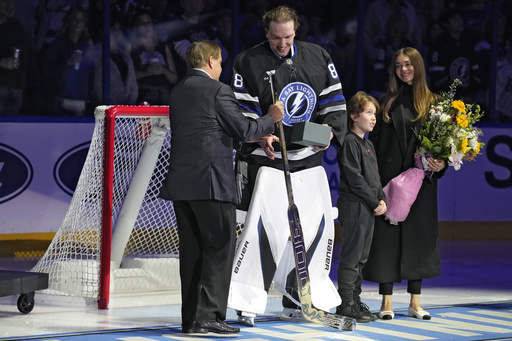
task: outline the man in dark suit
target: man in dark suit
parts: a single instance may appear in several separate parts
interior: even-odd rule
[[[186,53],[188,71],[184,79],[177,84],[170,95],[171,152],[169,170],[160,194],[163,199],[173,200],[178,226],[182,299],[182,329],[184,333],[236,333],[240,330],[225,324],[228,296],[236,236],[235,225],[236,186],[233,162],[233,140],[243,142],[257,139],[273,132],[275,123],[284,117],[282,101],[269,107],[268,114],[256,120],[245,118],[230,87],[218,81],[221,73],[221,49],[216,43],[209,41],[199,41],[191,44]]]

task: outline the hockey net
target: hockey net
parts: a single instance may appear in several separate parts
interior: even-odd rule
[[[68,210],[47,251],[32,270],[49,274],[49,288],[39,293],[54,295],[82,297],[97,300],[99,309],[108,309],[110,294],[117,294],[168,291],[179,291],[180,285],[178,258],[178,239],[176,219],[171,202],[158,198],[159,189],[168,170],[170,145],[169,110],[164,106],[100,106],[95,109],[95,126],[88,154]]]

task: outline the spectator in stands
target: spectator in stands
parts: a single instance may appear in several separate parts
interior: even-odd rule
[[[498,112],[500,122],[505,122],[512,123],[512,37],[508,39],[507,50],[507,57],[506,62],[501,65],[498,69],[497,76],[497,84],[496,105],[496,109]]]
[[[94,71],[94,47],[88,33],[88,19],[86,11],[80,8],[74,8],[67,12],[63,20],[63,25],[56,38],[48,45],[43,58],[41,71],[46,94],[48,115],[81,116],[92,115],[91,100]]]
[[[246,4],[247,8],[241,15],[240,20],[241,26],[241,30],[240,34],[241,38],[241,49],[244,50],[257,44],[264,40],[265,40],[264,28],[261,19],[264,14],[269,8],[269,0],[253,0]]]
[[[63,24],[63,20],[65,16],[69,11],[72,7],[70,0],[46,0],[47,23],[44,41],[42,49],[44,50],[47,45],[53,41],[58,34]]]
[[[147,0],[126,0],[122,1],[124,2],[122,10],[128,20],[132,20],[134,15],[138,12],[144,9],[146,1]]]
[[[296,38],[298,40],[309,42],[320,46],[324,48],[329,54],[333,60],[335,66],[341,65],[341,54],[342,54],[340,46],[338,46],[335,39],[330,39],[326,38],[322,35],[315,35],[311,34],[310,26],[309,21],[309,17],[305,15],[301,15],[298,17],[299,21],[299,27],[297,31]]]
[[[399,11],[397,11],[390,14],[387,21],[385,36],[377,41],[374,46],[375,54],[368,56],[369,68],[367,74],[367,84],[369,89],[369,93],[376,98],[380,98],[384,93],[388,87],[389,76],[389,72],[388,68],[391,60],[395,52],[399,49],[405,47],[415,47],[413,43],[407,39],[406,35],[409,30],[409,23],[405,14]]]
[[[178,80],[174,58],[170,49],[165,42],[159,41],[155,34],[153,23],[151,17],[147,11],[143,10],[136,13],[134,19],[131,54],[134,64],[139,90],[138,103],[147,102],[152,105],[167,105],[170,92]]]
[[[125,21],[121,12],[113,12],[111,16],[110,27],[110,100],[106,104],[103,99],[103,43],[95,45],[96,53],[95,76],[94,81],[94,107],[101,104],[120,105],[133,105],[137,104],[138,92],[138,86],[133,61],[127,49],[127,45],[123,30],[125,29]]]
[[[232,14],[231,9],[226,8],[220,11],[217,16],[214,27],[215,33],[222,46],[224,46],[228,52],[230,51],[222,62],[222,72],[220,77],[220,81],[226,84],[230,84],[232,76],[233,59],[232,50]]]
[[[470,0],[468,3],[464,3],[464,8],[461,14],[464,21],[465,35],[467,35],[469,40],[473,43],[480,41],[485,38],[485,29],[486,23],[491,16],[491,5],[489,1],[485,0]]]
[[[146,0],[146,8],[153,22],[155,34],[157,41],[167,41],[169,35],[172,30],[173,21],[177,19],[176,15],[172,14],[169,10],[169,0]]]
[[[388,17],[394,12],[399,11],[404,13],[409,23],[409,30],[407,34],[407,39],[412,42],[416,46],[421,46],[423,33],[420,20],[414,7],[408,0],[377,0],[369,5],[365,17],[364,40],[365,51],[371,55],[375,53],[375,44],[377,40],[382,39],[386,31],[386,25]]]
[[[205,0],[203,8],[201,14],[204,18],[206,20],[211,24],[209,25],[215,26],[219,15],[222,10],[228,8],[232,7],[232,0]]]
[[[178,73],[178,78],[181,80],[187,71],[185,52],[192,42],[200,40],[210,40],[214,41],[220,45],[222,50],[222,59],[225,60],[228,56],[227,50],[217,38],[214,30],[207,18],[201,15],[205,5],[205,0],[180,0],[180,4],[184,14],[178,18],[173,24],[174,29],[168,40],[168,44],[172,50],[176,64],[176,69]]]
[[[46,4],[45,0],[16,0],[15,5],[16,9],[14,17],[23,25],[26,36],[27,47],[24,56],[26,63],[26,81],[23,93],[23,103],[20,114],[24,115],[33,115],[37,113],[41,87],[41,78],[39,70],[39,61],[40,53],[45,37],[47,23]]]
[[[476,88],[475,98],[475,102],[479,104],[486,113],[489,113],[489,106],[488,95],[492,76],[491,78],[492,35],[495,19],[489,18],[485,25],[485,37],[474,45],[474,49],[475,63],[473,68],[474,70],[474,78],[478,85]],[[506,19],[503,15],[499,15],[497,21],[498,28],[496,56],[497,60],[496,66],[498,70],[502,64],[507,63],[507,52],[508,38],[505,31],[506,25]],[[488,119],[491,118],[487,115],[483,117]]]
[[[443,32],[430,48],[428,60],[428,73],[430,76],[430,85],[433,92],[438,93],[447,91],[455,78],[461,79],[462,84],[458,89],[457,94],[468,103],[473,103],[476,81],[473,68],[475,64],[474,59],[473,47],[465,34],[464,27],[464,23],[460,11],[453,9],[449,9],[444,11],[440,19],[440,22],[443,28]]]
[[[105,4],[106,4],[104,0],[91,0],[88,8],[89,26],[89,31],[91,39],[95,45],[103,41],[103,36],[104,16]],[[121,12],[122,14],[122,0],[110,0],[110,13]]]
[[[27,52],[25,33],[22,26],[17,20],[13,18],[15,11],[14,0],[0,0],[0,115],[18,115],[20,111],[23,100],[23,92],[25,84],[26,70],[26,61],[25,56]]]

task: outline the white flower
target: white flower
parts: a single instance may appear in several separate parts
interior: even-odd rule
[[[478,136],[473,136],[469,138],[468,139],[468,144],[469,146],[472,150],[476,150],[478,145]]]
[[[453,148],[454,144],[454,139],[451,137],[449,137],[446,141],[446,142],[448,146],[452,146]]]
[[[440,120],[443,123],[449,122],[447,121],[451,120],[451,116],[443,113],[442,115],[441,113]]]
[[[451,155],[449,157],[449,166],[453,166],[456,171],[458,171],[463,163],[462,160],[464,156],[464,154],[460,152],[457,152],[455,147],[452,147],[451,151]]]

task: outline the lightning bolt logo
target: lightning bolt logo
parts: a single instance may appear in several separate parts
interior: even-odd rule
[[[308,84],[300,82],[293,82],[286,85],[281,91],[279,95],[279,100],[285,104],[285,116],[283,119],[283,124],[290,127],[293,123],[309,121],[316,108],[317,96],[313,88]]]
[[[294,100],[293,104],[291,105],[291,109],[289,112],[291,117],[292,116],[293,116],[303,107],[305,99],[303,93],[297,93],[297,95]]]

